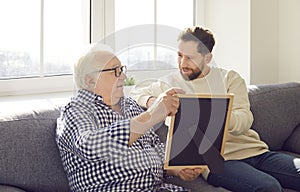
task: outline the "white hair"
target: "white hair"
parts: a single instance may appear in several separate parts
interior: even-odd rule
[[[93,76],[92,72],[99,70],[99,65],[102,65],[106,63],[100,63],[96,64],[95,59],[96,61],[96,55],[100,52],[113,55],[113,50],[109,47],[106,45],[99,43],[94,43],[96,44],[91,44],[91,45],[87,52],[86,52],[82,55],[74,66],[74,81],[77,89],[87,89],[86,76],[89,75]],[[97,73],[95,73],[93,78],[98,78]]]

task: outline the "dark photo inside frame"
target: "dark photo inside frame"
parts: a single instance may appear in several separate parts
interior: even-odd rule
[[[166,152],[166,158],[164,166],[165,169],[191,168],[204,167],[209,167],[210,170],[214,172],[219,172],[223,166],[223,161],[224,145],[228,127],[229,125],[233,96],[232,94],[224,95],[211,95],[189,94],[187,95],[179,95],[180,99],[180,105],[177,114],[171,118],[171,122],[168,134]]]

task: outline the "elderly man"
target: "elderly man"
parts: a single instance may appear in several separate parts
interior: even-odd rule
[[[92,49],[87,54],[80,58],[74,69],[75,82],[78,89],[76,95],[69,104],[65,106],[57,123],[57,135],[56,139],[60,152],[63,163],[69,182],[72,191],[176,191],[186,191],[181,187],[169,184],[163,183],[163,174],[164,145],[160,142],[152,127],[165,119],[167,115],[174,115],[177,111],[179,104],[179,99],[173,95],[176,93],[182,93],[182,90],[176,89],[170,89],[161,94],[155,107],[149,108],[146,112],[133,100],[129,98],[125,98],[123,94],[123,86],[125,78],[126,66],[122,66],[118,58],[110,52],[96,49]],[[192,180],[199,176],[201,169],[185,169],[172,171],[166,174],[174,174],[185,180]]]

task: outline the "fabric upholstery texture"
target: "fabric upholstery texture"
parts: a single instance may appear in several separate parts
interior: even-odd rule
[[[0,192],[27,192],[23,190],[15,187],[4,185],[0,185]]]
[[[0,184],[5,184],[19,187],[27,191],[53,192],[58,191],[69,191],[68,183],[62,165],[57,147],[55,141],[56,118],[58,117],[59,113],[57,108],[53,108],[42,109],[37,107],[37,109],[27,110],[27,113],[19,113],[3,116],[3,113],[0,118],[0,152],[1,156],[0,161]]]
[[[251,86],[249,89],[249,97],[251,106],[251,110],[254,116],[254,120],[252,128],[258,132],[262,140],[266,142],[269,146],[271,150],[281,150],[284,143],[294,130],[298,126],[300,122],[300,83],[286,83],[284,84],[263,85]]]
[[[174,178],[167,179],[166,182],[175,184],[180,185],[184,187],[192,190],[192,192],[227,192],[229,191],[221,187],[215,187],[211,185],[207,184],[207,182],[201,177],[197,178],[196,180],[190,181],[184,181],[180,179],[177,177],[172,177]]]
[[[287,150],[294,153],[300,154],[300,125],[297,126],[297,127],[291,135],[284,144],[283,146],[283,150]]]

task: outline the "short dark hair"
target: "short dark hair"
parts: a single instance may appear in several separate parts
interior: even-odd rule
[[[198,52],[202,54],[206,54],[210,52],[212,52],[212,50],[215,44],[215,40],[211,31],[198,26],[194,26],[194,27],[185,28],[179,35],[178,40],[187,41],[194,41],[199,42],[198,47]]]

